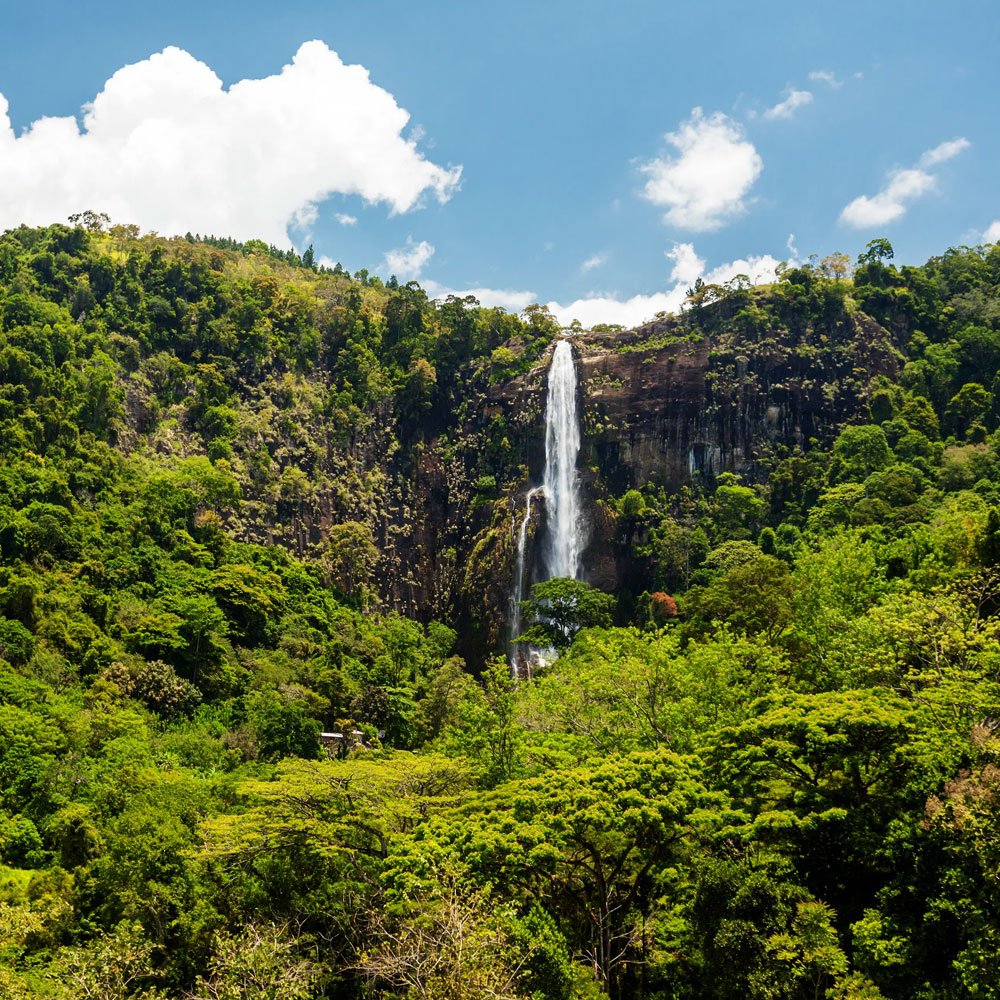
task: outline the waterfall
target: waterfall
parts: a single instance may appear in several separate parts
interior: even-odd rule
[[[579,578],[581,547],[581,525],[577,462],[580,445],[580,432],[577,417],[576,392],[577,384],[572,349],[568,340],[561,340],[556,344],[550,368],[545,418],[546,425],[544,487],[548,512],[546,565],[547,577]]]
[[[580,578],[582,549],[585,541],[577,471],[580,436],[576,397],[577,383],[572,349],[568,340],[560,340],[555,346],[549,371],[545,418],[545,466],[542,486],[529,489],[526,495],[525,508],[518,535],[517,556],[511,601],[510,634],[510,662],[513,673],[519,673],[520,652],[516,638],[521,632],[520,602],[524,599],[526,555],[533,500],[538,494],[545,498],[547,514],[542,580],[557,577]]]
[[[517,556],[511,599],[510,624],[510,663],[513,670],[517,671],[518,647],[516,640],[521,631],[521,611],[520,604],[524,597],[525,554],[526,551],[533,499],[543,493],[544,487],[534,487],[526,493],[525,512],[521,522],[518,535]]]

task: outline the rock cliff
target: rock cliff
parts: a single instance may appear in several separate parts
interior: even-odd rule
[[[771,460],[796,448],[807,449],[812,441],[828,442],[841,426],[865,415],[872,380],[878,375],[897,376],[901,360],[890,333],[861,312],[841,310],[827,324],[765,329],[752,336],[724,320],[710,335],[692,329],[691,322],[668,316],[633,330],[581,331],[573,337],[578,372],[583,438],[580,467],[590,525],[590,542],[584,558],[589,581],[607,590],[620,586],[628,571],[609,498],[651,482],[673,492],[697,479],[707,482],[724,470],[739,473],[748,483],[764,479]],[[543,412],[548,354],[528,372],[488,390],[477,421],[501,418],[516,432],[525,475],[508,482],[501,498],[489,505],[490,520],[478,524],[464,567],[460,620],[480,644],[500,648],[514,562],[516,530],[524,511],[522,496],[529,483],[538,484],[544,456]],[[544,519],[544,505],[538,505],[530,536],[536,539]]]

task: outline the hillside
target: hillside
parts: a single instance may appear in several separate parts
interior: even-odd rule
[[[524,492],[541,479],[546,378],[558,324],[537,305],[518,316],[455,297],[435,304],[421,288],[226,239],[165,239],[84,217],[83,225],[10,230],[0,244],[0,997],[694,997],[993,998],[1000,930],[1000,246],[952,249],[920,266],[895,267],[886,241],[872,241],[851,268],[841,257],[787,267],[773,285],[695,285],[684,311],[637,328],[572,330],[583,438],[579,472],[588,527],[584,583],[576,584],[564,654],[532,679],[513,680],[503,662]],[[544,525],[528,524],[529,564]]]

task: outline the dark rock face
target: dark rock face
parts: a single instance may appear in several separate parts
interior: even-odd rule
[[[602,482],[614,493],[652,481],[675,491],[697,474],[714,476],[723,471],[736,471],[752,481],[760,476],[762,462],[781,447],[807,447],[810,439],[827,440],[841,424],[857,418],[867,405],[869,383],[876,374],[896,375],[900,362],[888,333],[868,318],[858,313],[837,329],[837,343],[821,347],[806,340],[762,344],[690,342],[658,343],[659,328],[654,324],[622,336],[588,335],[578,341],[581,391],[590,464],[599,468]]]
[[[580,340],[578,369],[584,422],[585,461],[599,470],[600,481],[614,494],[654,479],[676,489],[690,480],[690,452],[696,438],[708,438],[705,417],[708,400],[706,376],[709,370],[707,342],[621,352],[610,342],[595,338]],[[706,439],[700,446],[706,455],[711,447]]]

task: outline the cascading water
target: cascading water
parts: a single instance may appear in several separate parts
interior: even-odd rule
[[[526,495],[525,512],[520,525],[518,537],[517,556],[511,599],[510,626],[510,662],[512,669],[517,670],[518,648],[517,637],[521,631],[521,602],[524,598],[525,555],[532,510],[532,500],[543,493],[544,487],[536,487],[529,490]]]
[[[519,528],[517,555],[511,602],[510,635],[510,665],[516,675],[519,671],[520,650],[516,639],[521,631],[520,603],[524,597],[526,554],[533,499],[540,494],[546,499],[547,517],[542,580],[557,577],[579,578],[584,537],[577,470],[580,436],[576,399],[577,381],[572,349],[568,340],[560,340],[555,346],[549,372],[545,419],[545,465],[543,485],[529,490],[526,495],[525,513]]]
[[[577,459],[580,447],[580,432],[577,417],[576,392],[576,374],[571,345],[567,340],[560,340],[555,347],[549,373],[548,396],[545,413],[546,433],[546,458],[543,484],[548,511],[546,565],[548,577],[579,578],[582,543]]]

